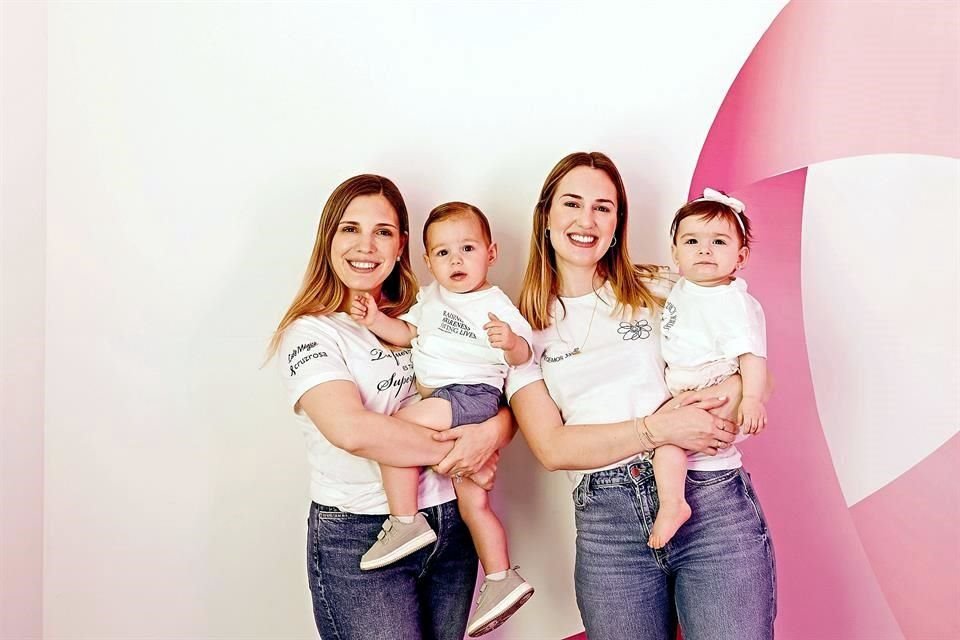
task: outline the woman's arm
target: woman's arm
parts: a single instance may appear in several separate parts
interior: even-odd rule
[[[727,446],[734,438],[735,425],[730,421],[710,414],[708,410],[726,403],[725,397],[701,400],[697,404],[669,410],[637,420],[606,424],[564,425],[559,412],[542,380],[527,385],[514,393],[510,403],[519,426],[536,457],[547,470],[581,470],[601,467],[650,450],[650,444],[641,437],[641,430],[645,426],[655,445],[673,444],[689,450],[715,454],[718,446]]]
[[[435,464],[447,455],[452,447],[449,443],[434,441],[432,430],[365,409],[355,384],[348,381],[336,380],[323,383],[311,388],[300,398],[299,405],[326,439],[335,446],[355,455],[381,463],[400,467],[427,466]]]

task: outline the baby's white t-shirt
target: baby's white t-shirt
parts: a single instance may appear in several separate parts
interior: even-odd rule
[[[497,286],[468,293],[452,293],[435,282],[419,291],[416,303],[401,319],[417,327],[417,336],[413,342],[413,361],[418,382],[424,387],[437,388],[452,384],[487,384],[501,390],[509,368],[502,350],[491,346],[483,327],[489,320],[488,313],[492,313],[509,325],[515,334],[524,339],[532,346],[532,330],[506,294]]]
[[[739,371],[739,356],[748,353],[766,358],[765,320],[761,306],[747,291],[747,283],[739,277],[727,285],[704,287],[681,278],[670,293],[661,316],[662,352],[667,365],[666,380],[672,394],[713,385]],[[688,459],[689,468],[699,470],[717,470],[730,468],[733,461],[740,467],[740,451],[735,447],[730,447],[714,456],[695,454]]]
[[[389,416],[417,398],[410,349],[393,351],[383,346],[369,330],[353,321],[347,313],[338,312],[321,316],[304,316],[294,321],[284,332],[278,356],[278,362],[288,398],[306,439],[308,460],[311,470],[311,498],[315,502],[357,514],[388,514],[389,510],[378,463],[353,455],[331,444],[299,406],[299,400],[309,389],[329,381],[342,380],[353,382],[358,389],[364,409]],[[450,480],[425,468],[420,475],[418,503],[421,507],[434,506],[455,498]]]
[[[749,353],[766,358],[765,320],[761,306],[747,291],[747,283],[741,279],[735,279],[729,284],[710,287],[701,286],[681,278],[670,293],[661,317],[662,351],[667,367],[666,375],[668,386],[673,394],[715,384],[718,377],[727,376],[738,371],[738,356]]]

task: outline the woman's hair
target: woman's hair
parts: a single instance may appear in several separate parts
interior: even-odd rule
[[[481,227],[487,245],[492,244],[492,235],[489,222],[485,215],[475,206],[467,203],[454,201],[439,205],[430,212],[423,226],[422,237],[424,249],[428,251],[427,244],[428,230],[430,226],[450,218],[462,216],[468,216],[472,215],[476,217]]]
[[[388,179],[377,175],[365,174],[353,177],[340,184],[331,194],[324,207],[320,219],[315,242],[301,287],[279,324],[271,340],[268,352],[272,355],[278,348],[283,332],[298,318],[305,315],[325,315],[336,311],[342,306],[348,295],[348,289],[333,270],[330,255],[333,239],[346,208],[357,196],[382,195],[390,204],[397,214],[400,232],[409,238],[409,223],[407,210],[402,195],[394,183]],[[410,263],[408,241],[401,248],[399,260],[383,285],[379,309],[391,317],[395,317],[408,310],[415,300],[418,285]]]
[[[610,158],[599,152],[576,152],[565,157],[557,163],[547,176],[535,207],[528,262],[523,281],[519,307],[522,314],[536,331],[551,325],[550,309],[553,301],[559,298],[561,284],[554,250],[547,234],[548,226],[547,219],[558,184],[566,174],[575,168],[585,166],[603,171],[614,184],[617,194],[617,223],[614,235],[616,244],[607,251],[597,265],[597,274],[609,281],[617,300],[617,309],[628,308],[632,310],[645,307],[652,309],[663,305],[663,300],[651,293],[644,281],[657,278],[658,268],[653,265],[635,265],[631,262],[627,246],[628,205],[625,189],[619,172]]]
[[[727,205],[717,201],[702,199],[697,199],[687,203],[677,211],[671,224],[670,231],[672,242],[675,246],[680,222],[687,217],[696,216],[701,216],[708,222],[719,217],[729,222],[734,229],[742,247],[749,247],[752,241],[751,224],[745,213],[737,213]]]

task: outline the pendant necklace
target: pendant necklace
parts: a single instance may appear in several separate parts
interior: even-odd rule
[[[590,334],[600,298],[598,292],[594,289],[595,301],[588,325],[586,333],[583,340],[577,347],[572,339],[570,344],[574,344],[574,348],[570,355],[573,356],[581,354],[585,346]],[[571,330],[571,337],[575,339],[573,332]],[[559,333],[559,329],[557,329],[558,336],[563,339]]]

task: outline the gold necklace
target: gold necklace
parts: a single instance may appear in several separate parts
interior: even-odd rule
[[[574,348],[570,355],[573,356],[578,355],[582,353],[590,334],[600,298],[598,291],[594,289],[595,301],[584,339],[580,344],[581,345],[577,347],[573,339],[569,343],[574,345]],[[563,340],[563,338],[559,331],[559,327],[557,323],[557,333],[561,340]],[[571,329],[571,335],[574,339],[573,331]]]

